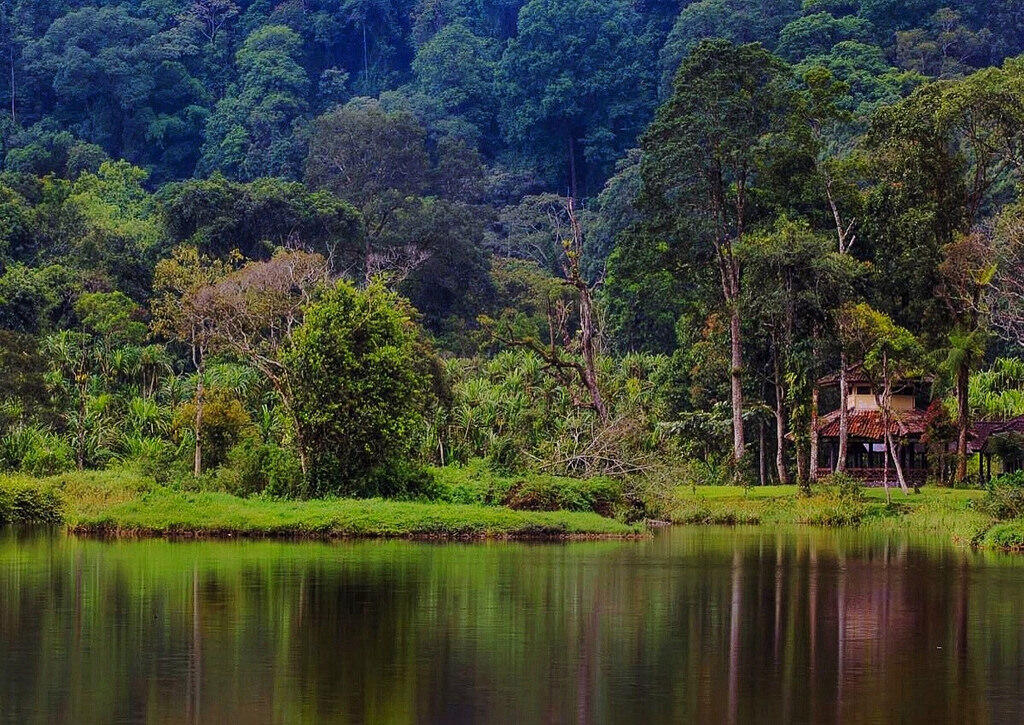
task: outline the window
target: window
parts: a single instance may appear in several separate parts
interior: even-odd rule
[[[856,390],[857,394],[866,396],[871,394],[870,386],[858,386]]]

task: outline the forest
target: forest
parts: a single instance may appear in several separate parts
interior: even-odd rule
[[[98,469],[135,470],[170,488],[272,498],[374,497],[583,509],[635,518],[663,514],[664,493],[681,484],[799,484],[808,491],[819,476],[818,412],[844,407],[823,377],[857,375],[870,382],[884,417],[907,379],[930,382],[921,402],[928,484],[978,485],[984,465],[968,446],[977,423],[1024,417],[1024,0],[123,0],[0,0],[0,470],[34,476]],[[1010,433],[998,439],[1003,471],[1022,459],[1024,436]],[[1007,474],[1011,515],[1024,515],[1024,479]],[[887,477],[908,489],[898,454],[884,454]],[[844,470],[847,421],[843,418],[837,474]],[[885,451],[904,447],[886,424]]]

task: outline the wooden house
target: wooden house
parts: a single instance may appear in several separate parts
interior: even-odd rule
[[[888,481],[895,482],[897,477],[892,458],[888,456],[885,435],[886,417],[898,459],[908,482],[924,482],[928,470],[925,445],[921,441],[926,425],[926,410],[919,403],[926,395],[931,379],[901,381],[893,387],[887,413],[881,409],[882,391],[858,368],[854,368],[846,375],[848,388],[846,396],[848,435],[846,458],[846,472],[870,485],[881,485],[887,473]],[[818,437],[817,474],[819,478],[835,471],[839,452],[841,413],[838,407],[832,411],[816,417],[814,432]],[[834,373],[819,380],[819,387],[823,389],[840,387],[840,376]],[[839,392],[840,406],[844,396]]]

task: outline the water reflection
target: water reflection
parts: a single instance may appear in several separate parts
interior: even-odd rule
[[[12,722],[641,722],[947,722],[1020,721],[1024,710],[1022,620],[1024,609],[1024,559],[959,551],[940,538],[933,541],[858,532],[675,529],[646,542],[595,542],[564,545],[437,545],[387,541],[338,544],[94,542],[43,532],[5,532],[0,535],[0,720]]]

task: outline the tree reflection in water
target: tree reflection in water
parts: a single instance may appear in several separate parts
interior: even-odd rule
[[[1023,611],[1024,559],[959,550],[945,543],[868,532],[694,528],[669,530],[648,541],[559,544],[277,543],[97,542],[43,532],[6,532],[0,535],[0,634],[4,666],[0,687],[3,721],[298,722],[704,721],[967,722],[1022,719],[1024,700],[1017,673],[1024,660],[1020,624]]]

